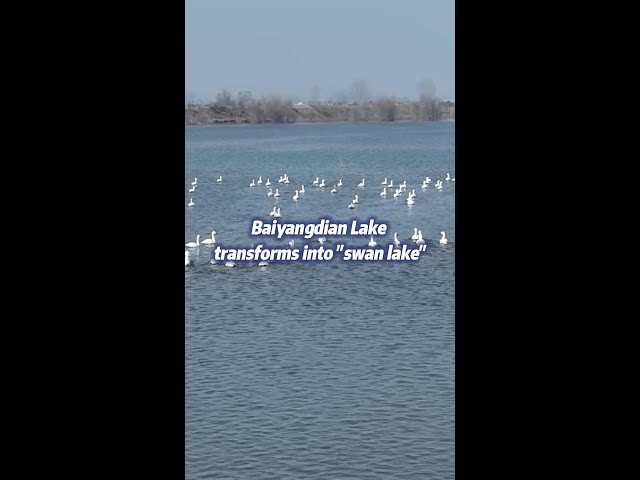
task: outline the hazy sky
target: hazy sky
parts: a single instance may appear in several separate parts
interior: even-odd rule
[[[256,97],[270,93],[307,100],[316,84],[321,97],[326,98],[350,87],[356,79],[364,79],[373,95],[416,96],[416,84],[421,79],[430,78],[435,82],[437,97],[455,98],[455,0],[185,0],[186,17],[185,34],[185,78],[186,94],[202,100],[211,100],[224,87],[235,94],[241,90],[251,90]]]

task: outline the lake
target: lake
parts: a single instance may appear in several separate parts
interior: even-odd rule
[[[429,246],[418,262],[365,262],[275,263],[265,268],[239,263],[235,269],[210,264],[211,246],[190,249],[193,264],[185,268],[185,433],[186,479],[454,479],[455,457],[455,182],[444,181],[448,171],[455,178],[455,123],[346,123],[185,127],[185,243],[208,238],[215,229],[217,244],[248,247],[259,243],[285,247],[289,238],[262,240],[249,236],[252,219],[280,206],[281,221],[317,221],[325,215],[337,221],[376,219],[389,225],[388,234],[375,240],[386,247],[397,231],[400,240],[407,243],[416,228],[421,230]],[[406,205],[406,192],[398,199],[379,196],[385,176],[396,186],[406,180],[407,191],[416,190],[415,205]],[[260,176],[282,195],[277,199],[268,196],[266,185],[248,186]],[[370,237],[345,239],[354,246],[366,247]],[[303,184],[306,191],[296,203],[291,196]],[[327,180],[324,190],[311,185],[316,177]],[[360,199],[355,210],[346,208],[356,193]],[[427,175],[434,181],[425,191],[419,188]],[[334,194],[329,193],[340,178],[344,185]],[[198,177],[196,191],[188,194],[193,178]],[[287,185],[276,182],[285,173],[291,182]],[[443,180],[442,192],[432,187],[437,179]],[[437,243],[444,230],[449,244]],[[365,188],[356,187],[365,178]],[[192,197],[195,207],[186,207]]]

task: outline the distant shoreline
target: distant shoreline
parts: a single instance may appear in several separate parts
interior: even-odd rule
[[[206,124],[185,124],[185,128],[202,127],[210,127],[214,128],[221,127],[236,127],[261,125],[265,126],[278,125],[314,125],[337,124],[396,124],[419,123],[429,124],[448,123],[455,123],[455,119],[444,119],[440,120],[427,121],[413,120],[379,121],[375,120],[367,121],[306,121],[282,123],[272,122],[263,122],[259,123],[245,122],[236,123],[232,122],[222,122]]]
[[[329,123],[422,122],[455,121],[455,103],[435,100],[408,102],[395,102],[391,100],[382,100],[360,104],[354,103],[322,103],[306,104],[302,103],[290,104],[279,99],[274,101],[265,100],[242,105],[234,102],[224,105],[215,104],[203,105],[185,105],[185,126],[211,126],[248,124]]]

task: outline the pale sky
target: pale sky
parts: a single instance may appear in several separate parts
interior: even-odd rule
[[[437,97],[449,99],[455,97],[455,0],[185,0],[185,95],[202,100],[212,100],[223,87],[235,94],[241,90],[249,90],[257,97],[271,93],[307,101],[315,84],[322,99],[350,88],[356,79],[365,80],[372,94],[415,98],[417,82],[428,77],[435,83]]]

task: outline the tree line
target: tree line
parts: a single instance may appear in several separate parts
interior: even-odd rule
[[[437,121],[446,118],[454,118],[454,105],[450,102],[444,102],[435,97],[435,86],[432,81],[427,79],[418,83],[417,88],[418,98],[414,100],[398,99],[391,97],[372,98],[364,81],[355,81],[348,95],[344,94],[338,95],[336,100],[332,99],[322,101],[318,100],[317,85],[312,91],[312,102],[305,102],[301,105],[294,101],[277,95],[255,98],[250,91],[241,91],[234,95],[225,88],[217,94],[214,101],[207,104],[202,104],[185,100],[185,123],[190,124],[215,123],[290,123],[298,121],[390,121],[402,120],[425,121]]]

